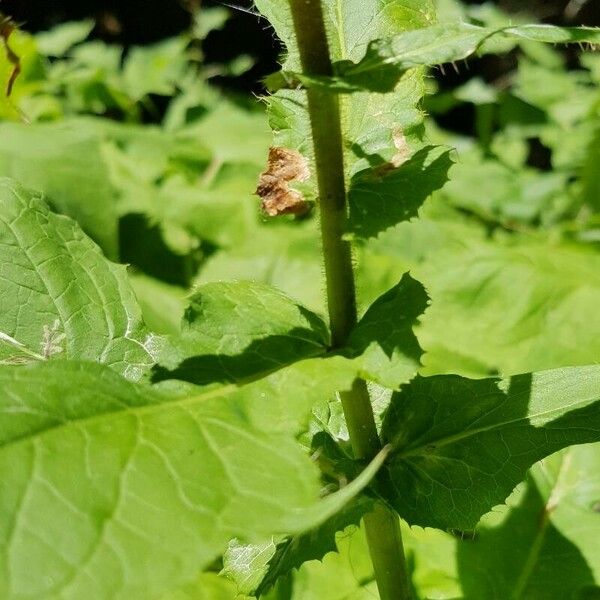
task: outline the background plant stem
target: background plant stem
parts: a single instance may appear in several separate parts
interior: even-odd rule
[[[307,93],[308,107],[310,117],[318,182],[320,223],[325,270],[328,308],[333,348],[343,347],[357,320],[356,295],[350,243],[343,239],[347,217],[342,135],[338,99],[336,95],[323,90],[309,89]],[[381,504],[376,504],[374,510],[363,518],[381,600],[408,600],[411,596],[397,514]],[[320,0],[290,0],[295,29],[303,70],[307,74],[328,76],[333,74]],[[356,458],[372,459],[381,448],[368,391],[364,381],[356,380],[351,391],[340,393],[351,442]]]

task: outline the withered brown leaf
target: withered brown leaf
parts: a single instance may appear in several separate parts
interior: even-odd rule
[[[308,210],[309,204],[300,192],[291,188],[289,184],[294,181],[299,182],[306,181],[310,175],[307,159],[295,150],[282,147],[271,147],[269,151],[267,169],[261,174],[256,192],[261,199],[263,210],[270,216],[275,216],[283,214],[303,214]]]

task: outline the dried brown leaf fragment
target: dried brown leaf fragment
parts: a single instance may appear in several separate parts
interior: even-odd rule
[[[306,181],[310,176],[307,159],[295,150],[282,147],[271,147],[269,151],[267,169],[261,174],[256,192],[262,201],[262,208],[270,217],[285,214],[303,214],[309,209],[309,203],[305,201],[302,193],[290,187],[290,183]]]

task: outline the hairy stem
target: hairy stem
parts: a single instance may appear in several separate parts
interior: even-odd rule
[[[318,181],[320,222],[325,270],[328,308],[333,348],[343,347],[357,321],[356,294],[350,243],[343,239],[347,218],[347,210],[342,135],[338,100],[335,94],[315,88],[306,90],[310,117]],[[372,512],[365,516],[364,523],[381,600],[409,600],[411,595],[397,515],[383,504],[377,504]],[[306,74],[328,76],[333,75],[320,0],[290,0],[294,24],[303,70]],[[372,459],[381,448],[368,391],[364,381],[356,380],[351,391],[340,393],[352,445],[356,458]]]

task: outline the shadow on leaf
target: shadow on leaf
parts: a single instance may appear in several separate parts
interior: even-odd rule
[[[450,150],[440,147],[428,146],[419,150],[410,158],[398,167],[383,170],[385,161],[374,167],[359,172],[352,178],[349,193],[349,232],[357,237],[366,238],[376,237],[380,233],[393,226],[416,216],[419,208],[432,193],[443,186],[447,179],[448,172],[452,164]],[[376,159],[370,156],[369,161],[372,165],[376,165]]]
[[[236,383],[257,379],[300,360],[325,354],[326,348],[316,343],[313,329],[294,328],[285,335],[272,335],[252,341],[241,353],[235,355],[215,354],[198,355],[186,358],[173,370],[158,365],[153,370],[152,381],[157,382],[169,379],[185,381],[198,385],[205,385],[213,383]]]
[[[579,600],[600,599],[600,588],[595,586],[592,571],[576,545],[569,540],[552,524],[551,515],[553,508],[537,487],[532,477],[528,477],[523,495],[518,503],[498,527],[480,527],[474,540],[458,542],[457,561],[465,600],[485,598],[491,600],[504,600],[508,598],[527,598],[533,600],[560,598]]]

